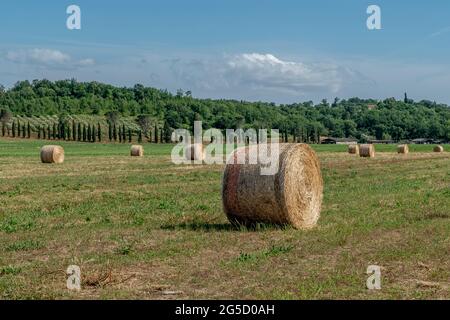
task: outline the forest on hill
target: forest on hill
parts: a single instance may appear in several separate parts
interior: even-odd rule
[[[176,94],[138,84],[131,88],[114,86],[95,82],[79,82],[73,79],[60,81],[38,80],[17,82],[10,90],[0,86],[0,120],[4,126],[11,127],[17,117],[38,119],[49,118],[63,119],[77,115],[93,116],[104,119],[109,123],[115,122],[119,119],[133,119],[134,123],[123,130],[136,132],[136,125],[142,129],[144,135],[156,125],[159,129],[167,131],[178,128],[192,129],[193,120],[202,120],[204,129],[215,127],[219,129],[234,128],[267,128],[279,129],[283,135],[288,135],[298,141],[316,142],[319,136],[346,137],[353,137],[363,141],[369,139],[388,139],[397,140],[421,138],[440,139],[450,141],[450,106],[426,100],[414,101],[405,95],[405,99],[400,101],[393,98],[382,100],[353,98],[341,100],[337,98],[331,102],[324,100],[315,105],[312,101],[289,104],[282,104],[228,100],[198,99],[193,97],[190,91],[177,90]]]

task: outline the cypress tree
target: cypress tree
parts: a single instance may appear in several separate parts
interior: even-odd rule
[[[131,130],[132,129],[128,128],[128,142],[131,143],[132,141],[132,135]]]
[[[97,133],[98,141],[101,142],[102,136],[101,138],[102,134],[101,131],[101,127],[100,123],[98,123],[97,128]]]
[[[31,138],[31,127],[29,122],[28,121],[27,128],[27,137],[30,138]]]
[[[126,129],[124,124],[123,123],[122,130],[122,142],[124,142],[125,144],[126,138]]]
[[[43,138],[45,141],[46,137],[46,130],[45,125],[42,129]]]
[[[51,132],[50,125],[47,125],[47,139],[49,139],[50,141],[51,137]]]
[[[161,128],[160,131],[160,139],[161,141],[159,142],[164,143],[164,139],[163,128]]]
[[[56,125],[54,122],[53,126],[52,131],[53,140],[55,140],[57,135],[56,130]]]
[[[95,125],[92,125],[92,142],[94,142],[95,144],[97,136],[96,135],[96,130]]]
[[[112,139],[112,127],[110,122],[108,122],[108,130],[109,140],[111,143]]]
[[[5,134],[5,124],[3,121],[2,126],[2,135],[4,138]]]
[[[19,121],[17,121],[17,135],[20,139],[21,131],[21,126]]]
[[[26,128],[25,124],[23,124],[22,129],[22,138],[26,138]]]
[[[77,132],[78,130],[77,134],[78,132],[78,141],[82,141],[82,134],[81,123],[78,123]]]
[[[62,125],[60,119],[57,124],[57,138],[60,139],[62,138]]]
[[[61,123],[61,131],[60,138],[64,140],[66,140],[66,131],[65,124],[63,123]]]
[[[116,125],[114,122],[113,129],[113,137],[114,141],[117,141],[117,130]]]
[[[37,139],[41,139],[41,128],[39,125],[37,128]]]
[[[167,121],[165,121],[164,124],[163,128],[164,134],[164,139],[166,143],[170,142],[171,136],[171,130],[169,125]]]
[[[90,142],[92,141],[92,133],[90,124],[88,124],[87,135],[87,141]]]
[[[142,132],[143,131],[139,130],[138,135],[138,143],[142,143]]]
[[[157,125],[155,125],[155,143],[158,143],[158,130],[159,132]]]
[[[83,124],[83,142],[86,142],[87,135],[86,126],[87,125]]]
[[[122,140],[122,128],[123,127],[119,126],[119,141],[121,144]]]
[[[72,140],[74,140],[75,141],[77,136],[75,120],[72,120]]]

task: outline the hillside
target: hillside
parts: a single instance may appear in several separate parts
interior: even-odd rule
[[[117,114],[117,122],[134,132],[143,128],[136,123],[136,118],[140,115],[146,115],[153,122],[149,127],[184,128],[190,129],[194,120],[202,120],[205,128],[275,128],[296,141],[314,142],[320,134],[337,137],[355,137],[362,140],[369,137],[398,140],[423,137],[437,139],[450,140],[450,109],[447,105],[425,100],[416,103],[405,96],[404,102],[390,98],[382,101],[353,98],[342,100],[336,99],[331,103],[325,100],[315,105],[311,101],[286,105],[277,105],[273,103],[226,100],[197,99],[192,97],[191,92],[179,90],[176,94],[163,90],[136,85],[132,88],[121,88],[95,82],[86,83],[69,80],[52,82],[47,80],[36,80],[32,82],[22,81],[7,90],[0,86],[0,105],[2,121],[6,127],[11,127],[13,121],[20,120],[30,123],[33,131],[40,124],[51,125],[62,117],[96,125],[100,123],[105,129],[107,124],[105,115],[113,113]]]

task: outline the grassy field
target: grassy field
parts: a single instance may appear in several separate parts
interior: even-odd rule
[[[261,226],[255,230],[232,229],[222,211],[221,198],[221,182],[222,166],[175,166],[170,161],[171,145],[145,145],[145,158],[129,158],[129,145],[62,143],[66,151],[66,162],[61,165],[44,165],[39,162],[39,150],[44,141],[2,139],[0,143],[0,299],[94,299],[127,298],[150,299],[212,298],[287,299],[450,299],[450,147],[445,154],[430,153],[432,146],[412,146],[409,156],[396,155],[394,146],[377,146],[377,158],[365,159],[346,154],[346,146],[314,146],[320,158],[325,185],[323,209],[318,225],[314,230],[302,231]],[[65,270],[71,263],[81,266],[83,288],[79,293],[67,290]],[[382,290],[366,290],[367,267],[373,264],[382,266]]]

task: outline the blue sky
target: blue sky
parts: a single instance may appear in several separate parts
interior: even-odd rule
[[[81,81],[95,80],[122,86],[138,83],[174,91],[179,88],[191,90],[196,97],[227,98],[287,102],[351,97],[356,96],[370,98],[401,97],[406,90],[413,99],[427,99],[450,103],[450,40],[450,2],[443,0],[429,2],[337,0],[296,1],[278,0],[166,0],[90,1],[84,0],[62,1],[46,1],[4,0],[2,4],[0,14],[0,83],[9,87],[18,80],[42,78],[55,79],[76,78]],[[366,8],[373,3],[381,7],[382,30],[369,31],[366,27]],[[66,7],[74,3],[81,8],[82,30],[71,30],[66,29]]]

